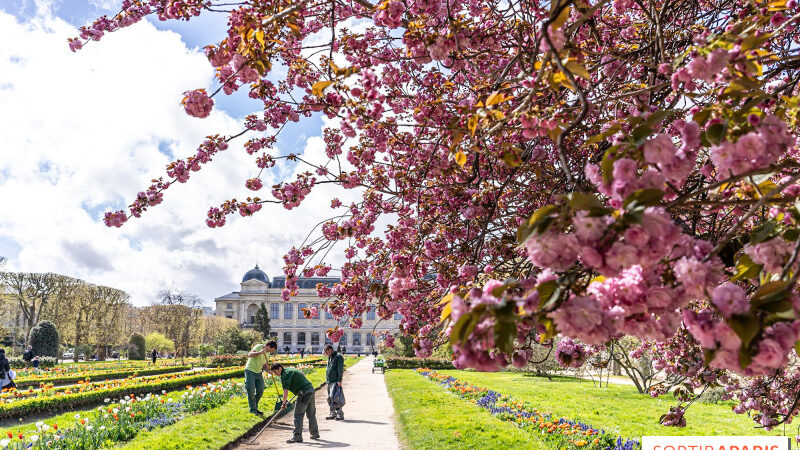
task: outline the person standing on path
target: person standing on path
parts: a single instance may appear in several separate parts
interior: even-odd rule
[[[155,365],[156,363],[157,357],[157,353],[158,355],[157,349],[154,348],[152,351],[151,355],[152,359],[152,364]]]
[[[258,409],[258,404],[263,394],[265,387],[265,382],[262,373],[266,365],[268,364],[267,353],[274,353],[278,350],[276,341],[270,341],[265,344],[256,344],[249,353],[245,368],[245,388],[247,395],[249,409],[251,413],[261,416],[264,413]]]
[[[340,405],[337,409],[330,401],[331,393],[336,385],[341,389],[344,369],[344,360],[343,356],[334,350],[332,344],[326,344],[324,348],[324,352],[328,357],[328,361],[326,371],[327,390],[329,399],[330,413],[325,419],[328,420],[344,420],[343,412]]]
[[[32,346],[28,345],[27,349],[23,354],[23,360],[25,364],[25,365],[26,370],[29,366],[34,356],[34,352],[33,351]]]
[[[283,403],[281,409],[285,409],[288,402],[288,393],[291,392],[296,395],[296,399],[294,417],[294,428],[293,437],[285,442],[290,443],[298,443],[303,442],[302,436],[303,420],[304,415],[308,417],[310,435],[312,439],[320,439],[318,426],[316,418],[315,391],[313,385],[299,370],[292,368],[285,368],[279,363],[275,363],[269,368],[273,373],[280,378],[283,389]]]

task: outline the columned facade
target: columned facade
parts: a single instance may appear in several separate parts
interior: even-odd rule
[[[397,332],[400,321],[400,315],[396,314],[388,320],[379,321],[374,308],[362,317],[363,323],[362,328],[355,330],[348,327],[349,318],[343,318],[337,321],[328,313],[321,310],[317,318],[305,319],[302,310],[316,305],[320,307],[323,302],[316,294],[316,286],[320,283],[331,285],[339,280],[335,278],[302,278],[298,279],[299,293],[288,301],[282,300],[281,293],[285,285],[285,277],[275,277],[271,280],[257,266],[245,274],[242,280],[240,291],[230,293],[215,299],[217,316],[227,317],[237,320],[242,327],[252,327],[256,312],[262,303],[266,305],[269,315],[273,338],[277,340],[280,353],[295,353],[304,348],[307,353],[321,354],[324,344],[330,342],[326,336],[327,329],[338,326],[346,331],[338,345],[349,354],[372,352],[384,332]]]

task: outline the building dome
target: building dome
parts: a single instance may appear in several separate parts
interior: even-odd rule
[[[265,272],[259,269],[258,265],[256,265],[255,268],[250,270],[243,276],[242,281],[243,283],[249,280],[254,279],[262,282],[268,284],[270,283],[269,279]]]

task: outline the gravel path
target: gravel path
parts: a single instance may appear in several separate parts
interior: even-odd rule
[[[373,358],[369,357],[362,360],[346,370],[343,380],[343,385],[347,403],[343,409],[345,417],[345,421],[324,420],[329,412],[327,401],[327,389],[324,387],[316,392],[316,411],[321,437],[320,441],[310,439],[307,419],[304,418],[303,443],[287,444],[285,440],[291,438],[293,427],[293,411],[276,421],[262,433],[255,445],[240,444],[237,449],[275,449],[280,448],[303,449],[334,448],[348,447],[355,449],[401,449],[395,430],[394,408],[385,385],[383,374],[372,373]],[[267,390],[261,402],[263,409],[273,406],[274,393],[270,397]]]

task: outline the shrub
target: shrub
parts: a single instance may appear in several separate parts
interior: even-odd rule
[[[40,363],[39,368],[44,369],[51,368],[55,367],[58,363],[57,358],[47,356],[39,358]],[[21,369],[25,367],[25,362],[19,357],[14,358],[8,358],[10,365],[11,369]]]
[[[34,355],[54,357],[58,357],[59,345],[59,334],[54,324],[49,321],[41,321],[29,331],[29,342],[33,349]]]
[[[129,343],[129,359],[134,360],[144,360],[146,356],[146,348],[145,337],[138,333],[133,333],[130,338]]]
[[[436,369],[440,370],[445,369],[453,369],[455,368],[450,360],[446,359],[430,358],[403,357],[395,356],[390,356],[386,358],[387,366],[390,369],[398,369],[423,368]]]
[[[15,382],[17,388],[21,389],[29,387],[36,387],[43,383],[56,386],[69,384],[73,384],[84,381],[97,381],[119,379],[134,376],[146,376],[163,374],[181,372],[191,369],[191,366],[172,366],[160,367],[149,369],[132,369],[108,371],[100,371],[96,373],[92,373],[79,375],[68,375],[60,377],[47,378],[25,377],[19,377]]]
[[[207,365],[210,367],[221,367],[244,366],[247,359],[247,355],[238,355],[224,354],[226,355],[211,356],[211,362]]]
[[[711,388],[706,390],[703,394],[698,397],[698,400],[703,403],[716,404],[724,402],[725,388],[720,387],[718,388]]]

